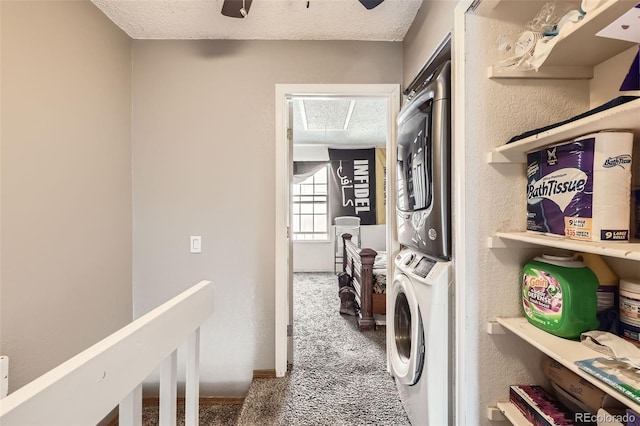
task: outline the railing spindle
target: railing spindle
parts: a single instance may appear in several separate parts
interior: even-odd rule
[[[199,422],[199,375],[200,353],[200,328],[198,328],[187,338],[186,353],[185,401],[185,426],[198,426]]]
[[[163,426],[176,426],[177,408],[177,350],[175,350],[161,363],[160,380],[159,424]]]
[[[119,417],[118,424],[121,426],[142,426],[142,383],[136,387],[133,390],[119,405]]]

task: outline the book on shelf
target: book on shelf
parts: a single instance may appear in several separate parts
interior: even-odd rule
[[[626,358],[616,358],[604,356],[595,358],[576,361],[575,363],[579,368],[606,383],[631,400],[640,404],[640,366]]]

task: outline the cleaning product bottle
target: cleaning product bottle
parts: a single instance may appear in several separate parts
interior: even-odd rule
[[[611,308],[617,308],[618,304],[618,288],[619,278],[599,255],[588,253],[576,253],[573,259],[581,261],[590,269],[594,272],[598,280],[597,299],[597,311],[598,313]]]
[[[541,257],[536,257],[524,266],[522,277],[522,304],[525,316],[530,323],[539,328],[557,336],[565,338],[578,338],[582,332],[597,329],[599,325],[597,317],[597,300],[596,293],[598,286],[598,280],[593,271],[580,262],[567,255],[550,255],[546,254]]]

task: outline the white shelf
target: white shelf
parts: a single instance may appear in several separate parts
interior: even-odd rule
[[[500,402],[496,404],[497,406],[511,424],[515,426],[532,426],[532,423],[528,421],[525,417],[520,411],[513,403],[507,402]]]
[[[604,130],[633,130],[637,138],[640,133],[640,99],[636,99],[618,106],[540,133],[536,134],[515,142],[498,147],[490,155],[489,162],[499,163],[504,162],[526,163],[526,153],[553,144],[573,139],[579,136]]]
[[[510,243],[506,243],[500,240],[517,242],[516,246],[523,247],[520,243],[564,249],[579,252],[591,253],[606,256],[634,260],[640,260],[640,242],[636,241],[626,242],[593,242],[574,240],[559,236],[541,235],[531,232],[497,232],[495,237],[490,241],[489,248],[511,248]]]
[[[606,392],[611,396],[636,412],[640,412],[640,404],[626,397],[608,385],[602,382],[593,376],[579,369],[574,363],[575,361],[593,358],[603,355],[588,348],[577,341],[561,338],[553,335],[533,326],[523,317],[517,318],[496,318],[497,322],[513,333],[539,350],[557,361],[595,386]]]
[[[537,71],[533,70],[520,70],[502,69],[494,65],[489,67],[487,76],[491,79],[544,79],[567,80],[585,80],[593,78],[593,68],[589,67],[555,66],[546,66]]]
[[[560,34],[553,39],[555,45],[542,65],[537,72],[529,72],[502,70],[492,67],[489,72],[490,78],[555,78],[565,79],[570,78],[583,79],[592,77],[592,67],[633,46],[635,43],[596,36],[597,33],[631,9],[637,4],[637,0],[610,0],[588,14],[569,31]]]

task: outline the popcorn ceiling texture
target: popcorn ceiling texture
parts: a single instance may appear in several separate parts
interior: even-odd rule
[[[220,12],[224,0],[92,0],[113,22],[134,39],[211,39],[270,40],[348,40],[401,41],[404,37],[422,3],[422,0],[387,0],[372,10],[368,10],[357,0],[310,0],[308,4],[303,0],[253,0],[247,19],[224,17]]]

